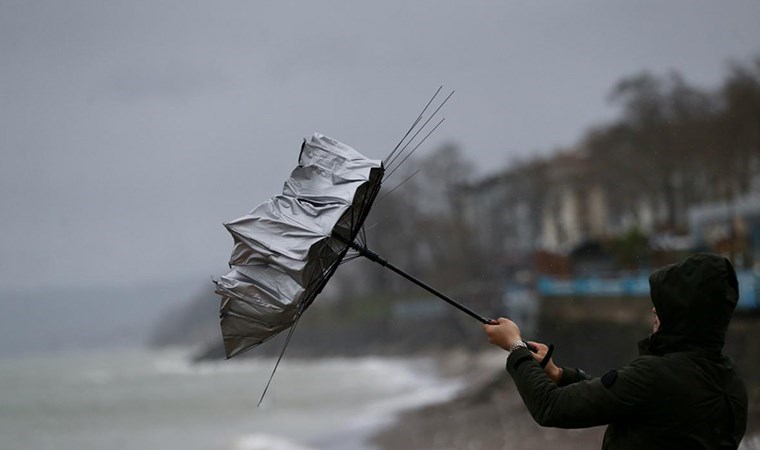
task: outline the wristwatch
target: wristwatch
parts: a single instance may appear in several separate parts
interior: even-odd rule
[[[510,353],[521,347],[525,348],[528,348],[526,343],[522,340],[518,340],[518,341],[513,342],[510,346],[509,350],[507,351],[508,355],[508,357]]]

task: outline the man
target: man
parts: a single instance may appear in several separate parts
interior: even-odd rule
[[[745,431],[747,416],[747,391],[731,360],[722,353],[727,328],[738,298],[738,283],[734,269],[726,258],[707,254],[697,254],[653,272],[649,278],[651,298],[656,312],[653,334],[639,343],[640,356],[620,370],[611,370],[600,378],[589,379],[581,370],[557,367],[550,358],[543,369],[540,364],[547,352],[546,345],[534,343],[539,352],[532,354],[522,340],[518,325],[502,317],[495,324],[483,325],[490,342],[508,351],[507,367],[526,406],[537,423],[543,426],[566,428],[582,428],[608,424],[602,448],[647,450],[654,449],[737,449]]]

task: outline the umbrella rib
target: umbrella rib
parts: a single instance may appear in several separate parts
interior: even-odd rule
[[[383,172],[380,177],[381,178],[380,182],[375,183],[371,185],[371,190],[368,192],[364,202],[361,203],[359,216],[359,220],[365,220],[371,206],[380,190],[385,169],[381,167],[381,169]],[[366,237],[363,226],[361,226],[357,235],[362,234],[364,239],[366,245]],[[371,201],[365,201],[368,197]]]
[[[355,255],[348,256],[343,259],[340,263],[341,265],[352,261],[361,257],[361,255],[359,254],[353,254]]]
[[[361,241],[362,245],[366,246],[367,242],[367,236],[365,227],[362,224],[362,227],[360,229]]]
[[[406,139],[411,131],[415,129],[418,123],[422,120],[424,113],[437,96],[443,86],[440,86],[439,88],[420,114],[412,126],[390,155],[383,161],[386,166],[391,164],[400,156],[429,121],[435,114],[435,111],[428,119],[403,146],[400,150],[398,148]],[[397,150],[399,154],[396,154]]]
[[[366,245],[366,234],[363,225],[359,227],[359,232],[358,232],[356,237],[358,242],[364,245]],[[362,207],[360,213],[360,217],[364,217],[364,210],[366,206],[366,204],[362,204]]]
[[[395,155],[395,157],[390,160],[387,165],[390,167],[404,152],[409,145],[413,142],[416,137],[427,125],[437,114],[440,110],[448,101],[453,95],[456,91],[452,91],[443,101],[425,122],[417,131],[409,141],[404,146],[399,153]]]
[[[340,261],[344,258],[350,247],[347,247],[341,256],[332,261],[326,268],[322,260],[328,257],[326,256],[316,259],[319,261],[322,273],[322,278],[315,278],[310,281],[308,285],[304,288],[306,292],[310,292],[317,284],[330,277],[332,272],[334,272],[340,264]],[[308,304],[302,307],[304,311]]]
[[[420,113],[412,125],[390,154],[384,159],[384,163],[388,161],[398,149],[400,146],[419,122],[427,109],[437,96],[443,87],[443,85],[441,85]]]
[[[372,225],[368,226],[363,226],[363,228],[367,228],[365,229],[370,230],[376,227],[377,226],[377,222],[373,223]]]
[[[290,342],[296,328],[299,322],[303,311],[303,306],[299,311],[299,312],[294,323],[290,328],[285,342],[274,367],[267,383],[256,407],[260,407],[269,388],[275,374],[281,361]]]
[[[386,178],[386,180],[390,178],[403,164],[425,141],[445,120],[443,117],[438,123],[411,151],[406,156],[390,173]]]
[[[266,385],[259,401],[257,407],[261,405],[281,361],[294,333],[296,327],[300,321],[300,319],[307,306],[306,302],[302,302],[300,306],[294,322],[290,328],[285,342]],[[306,292],[310,291],[322,278],[314,278],[305,289]],[[322,263],[322,258],[319,258],[320,265],[322,269],[323,276],[333,269],[334,263],[329,266],[325,269]]]
[[[376,203],[380,203],[382,200],[386,198],[416,175],[422,170],[420,169],[419,169],[413,173],[392,189],[377,200]]]

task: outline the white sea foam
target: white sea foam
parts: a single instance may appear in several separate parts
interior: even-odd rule
[[[393,360],[376,359],[364,361],[365,367],[372,367],[376,364],[379,378],[386,388],[375,387],[379,389],[387,389],[387,395],[378,398],[356,409],[349,419],[333,435],[314,443],[318,448],[347,450],[364,449],[366,441],[373,433],[392,423],[399,413],[414,408],[445,401],[454,397],[465,385],[462,380],[443,380],[433,371],[433,360],[420,360],[414,361],[401,359]]]
[[[372,403],[366,407],[363,415],[359,415],[355,420],[356,425],[367,426],[371,424],[379,426],[391,422],[395,415],[402,411],[448,400],[461,390],[463,383],[458,381],[449,381],[444,383],[440,382],[432,382],[426,386],[419,386],[415,389],[396,396]]]
[[[262,433],[257,433],[243,436],[237,439],[233,443],[232,450],[314,450],[313,448],[304,446],[300,444],[281,437]]]

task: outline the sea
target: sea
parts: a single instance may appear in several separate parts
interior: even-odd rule
[[[275,363],[273,359],[246,359],[193,363],[187,350],[120,349],[107,351],[73,352],[0,358],[0,448],[8,450],[302,450],[372,450],[370,435],[393,421],[402,410],[452,398],[462,387],[462,380],[440,378],[431,359],[347,358],[304,360],[284,358],[261,405],[257,405]]]

